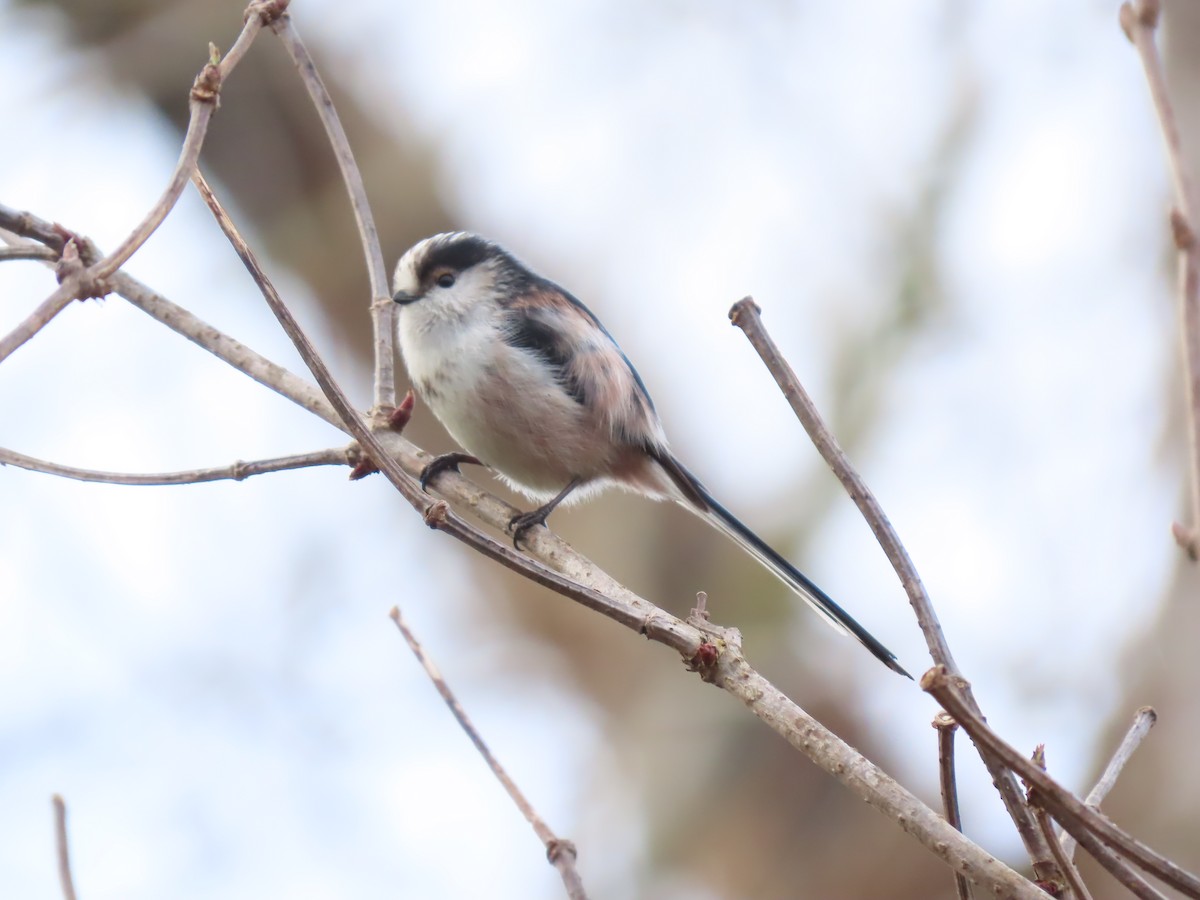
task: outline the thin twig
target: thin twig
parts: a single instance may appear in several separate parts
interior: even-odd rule
[[[500,564],[678,652],[686,660],[696,663],[702,646],[714,646],[716,659],[706,677],[743,702],[756,716],[858,796],[901,824],[929,850],[995,895],[1030,900],[1045,900],[1040,890],[947,824],[942,818],[800,708],[746,662],[737,643],[722,636],[716,645],[709,637],[715,630],[702,620],[683,622],[628,590],[551,533],[539,529],[527,540],[527,548],[537,559],[520,554],[466,524],[441,501],[430,503],[407,472],[418,472],[429,458],[400,436],[385,432],[373,433],[361,415],[354,410],[207,185],[197,172],[194,178],[206,202],[333,407],[380,471],[423,516],[429,526],[443,531]],[[485,522],[503,528],[513,509],[461,476],[447,471],[440,479],[439,491],[447,491],[476,511]]]
[[[961,677],[953,676],[942,667],[936,666],[924,674],[920,686],[942,704],[977,744],[983,744],[994,755],[1029,784],[1039,794],[1039,803],[1045,806],[1059,823],[1087,848],[1083,834],[1093,833],[1103,842],[1148,872],[1190,897],[1200,898],[1200,879],[1131,836],[1118,827],[1101,812],[1089,807],[1024,756],[1001,739],[967,703]]]
[[[345,426],[318,388],[209,324],[126,273],[118,272],[109,279],[112,290],[134,306],[252,379],[344,431]],[[20,212],[0,203],[0,228],[40,242],[53,249],[63,247],[62,231],[55,225],[28,212]],[[99,252],[88,238],[76,236],[84,262],[91,258],[99,258]]]
[[[955,761],[954,762],[955,746],[954,736],[958,726],[953,718],[943,711],[939,711],[935,716],[932,723],[937,732],[940,792],[943,804],[943,810],[946,821],[958,831],[962,831],[961,819],[956,784]],[[971,900],[970,884],[961,873],[954,872],[956,893],[959,900]]]
[[[1079,872],[1071,860],[1064,854],[1055,834],[1051,820],[1045,809],[1035,804],[1033,808],[1035,819],[1039,827],[1063,873],[1068,889],[1080,900],[1094,900],[1086,887]]]
[[[346,135],[331,98],[306,47],[298,35],[290,15],[284,14],[272,22],[270,26],[283,43],[297,68],[321,119],[338,163],[352,206],[362,243],[371,294],[370,314],[373,328],[374,360],[374,403],[371,416],[376,425],[382,424],[396,404],[394,335],[395,331],[395,305],[388,290],[387,275],[376,227],[363,180]]]
[[[1121,884],[1142,900],[1170,900],[1167,896],[1158,890],[1102,842],[1093,834],[1085,829],[1079,829],[1078,844]],[[1034,801],[1044,806],[1051,815],[1058,819],[1055,804],[1042,796],[1035,790],[1032,794]]]
[[[44,261],[54,261],[60,255],[50,248],[36,245],[20,245],[0,248],[0,261],[33,260]]]
[[[76,286],[73,282],[64,282],[11,331],[0,340],[0,362],[2,362],[16,350],[33,337],[56,316],[75,300]]]
[[[210,59],[196,78],[189,96],[189,121],[178,160],[163,194],[143,219],[111,254],[85,267],[79,266],[61,280],[59,287],[28,317],[15,329],[0,340],[0,363],[30,339],[73,300],[102,296],[113,289],[109,279],[149,238],[165,219],[179,198],[194,168],[206,135],[209,122],[216,108],[222,83],[241,59],[262,27],[261,16],[250,15],[234,46],[224,60],[219,60],[216,48],[210,45]]]
[[[54,810],[56,850],[60,882],[64,900],[76,900],[76,894],[71,870],[66,822],[66,807],[63,798],[55,793],[52,797],[52,805]]]
[[[1073,896],[1079,900],[1093,900],[1073,861],[1066,856],[1054,832],[1053,824],[1045,808],[1037,802],[1041,795],[1031,791],[1027,799],[1034,813],[1035,819],[1063,874],[1068,896]],[[1046,757],[1044,744],[1039,744],[1032,756],[1032,763],[1046,772]]]
[[[1172,534],[1193,561],[1200,557],[1200,247],[1198,243],[1193,190],[1176,118],[1167,88],[1165,72],[1154,37],[1160,13],[1160,0],[1138,0],[1121,4],[1119,16],[1121,27],[1138,52],[1163,136],[1175,199],[1175,207],[1170,216],[1172,235],[1178,251],[1180,330],[1185,369],[1186,408],[1191,469],[1190,483],[1191,521],[1187,526],[1174,522]]]
[[[1098,809],[1112,789],[1125,765],[1156,722],[1157,714],[1151,706],[1139,708],[1130,727],[1097,783],[1087,795],[1084,802],[1087,806]],[[1074,858],[1076,840],[1069,834],[1064,834],[1061,843],[1068,859]]]
[[[301,454],[249,462],[238,461],[226,466],[165,473],[149,474],[119,473],[77,468],[35,458],[4,448],[0,448],[0,466],[10,465],[31,471],[87,482],[135,486],[161,486],[195,484],[223,480],[240,481],[256,475],[318,466],[349,465],[352,453],[349,448],[341,447]]]
[[[852,464],[821,416],[814,403],[762,323],[760,309],[751,297],[746,297],[731,308],[729,316],[733,324],[742,330],[771,373],[814,445],[859,509],[898,576],[911,604],[933,660],[953,674],[959,673],[928,594],[908,553],[882,507]],[[1045,881],[1060,881],[1060,873],[1012,774],[982,751],[981,756],[1030,856],[1037,879]],[[968,688],[966,700],[977,713],[978,706]]]
[[[558,838],[537,812],[487,746],[439,670],[405,622],[398,607],[392,607],[390,615],[406,642],[456,720],[527,821],[545,848],[549,860],[558,870],[571,900],[586,900],[586,893],[575,865],[576,849],[574,843]]]

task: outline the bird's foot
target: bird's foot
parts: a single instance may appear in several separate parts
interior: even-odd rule
[[[428,491],[428,486],[431,481],[444,471],[450,470],[458,472],[460,464],[465,463],[482,465],[483,463],[476,457],[470,454],[459,452],[451,452],[436,457],[425,466],[419,477],[419,484],[423,491]]]
[[[554,507],[551,503],[534,510],[516,515],[509,520],[508,529],[512,534],[513,545],[518,550],[522,550],[520,542],[529,530],[538,526],[544,526],[549,514]]]

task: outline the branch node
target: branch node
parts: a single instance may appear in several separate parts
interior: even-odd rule
[[[426,525],[430,528],[435,530],[444,527],[448,521],[449,511],[448,503],[439,499],[423,510],[423,518]]]
[[[1186,214],[1177,207],[1171,209],[1169,219],[1173,240],[1177,249],[1186,252],[1190,251],[1196,246],[1196,237],[1195,232]]]
[[[1195,529],[1189,528],[1176,521],[1172,523],[1171,530],[1173,538],[1179,547],[1185,551],[1190,561],[1195,562],[1200,558],[1200,541]]]
[[[413,392],[410,388],[399,405],[390,412],[387,419],[387,427],[397,433],[401,433],[411,419],[415,405],[415,397]]]
[[[749,311],[756,315],[761,313],[761,309],[753,299],[752,297],[748,295],[733,305],[730,310],[729,315],[732,324],[737,327],[742,327],[741,317]]]
[[[575,844],[570,840],[559,838],[550,839],[546,844],[546,852],[547,860],[552,864],[557,864],[559,860],[565,858],[573,863],[577,858],[577,850]]]
[[[244,13],[243,21],[247,22],[253,17],[257,17],[263,26],[270,26],[286,13],[290,0],[256,0],[248,5]]]
[[[222,77],[219,62],[219,53],[214,45],[210,43],[210,59],[201,70],[195,80],[189,95],[189,99],[194,102],[204,104],[217,104],[220,90]]]
[[[934,729],[941,731],[945,731],[954,732],[958,727],[958,723],[951,715],[944,710],[940,710],[934,717],[931,724]]]
[[[1137,0],[1135,7],[1138,18],[1139,24],[1148,29],[1153,29],[1157,26],[1161,10],[1161,4],[1160,0]]]
[[[698,673],[703,681],[710,683],[715,683],[717,665],[723,649],[723,641],[715,642],[706,639],[700,644],[695,653],[690,659],[685,661],[685,667],[688,671]]]

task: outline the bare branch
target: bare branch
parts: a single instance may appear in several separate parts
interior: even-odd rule
[[[210,45],[210,59],[195,80],[189,96],[189,122],[179,157],[166,189],[145,217],[111,254],[97,262],[60,271],[60,286],[25,320],[0,342],[0,363],[25,343],[73,300],[102,296],[114,288],[108,280],[149,238],[175,205],[194,168],[206,135],[209,122],[216,108],[221,84],[244,54],[262,26],[261,17],[254,15],[248,18],[230,54],[219,62],[216,48]],[[65,252],[62,261],[69,261]]]
[[[1193,562],[1200,556],[1200,410],[1200,248],[1196,240],[1197,228],[1193,191],[1174,110],[1168,94],[1165,73],[1155,40],[1155,34],[1160,12],[1160,0],[1138,0],[1124,3],[1120,9],[1120,24],[1139,54],[1163,136],[1174,193],[1176,207],[1170,215],[1170,225],[1178,253],[1180,329],[1186,375],[1185,379],[1189,446],[1191,461],[1191,522],[1186,526],[1175,522],[1171,533]]]
[[[1157,720],[1157,714],[1153,708],[1147,706],[1139,709],[1135,714],[1134,720],[1099,780],[1085,799],[1086,806],[1098,809],[1113,787],[1123,768]],[[1061,842],[1068,860],[1074,856],[1076,840],[1069,834],[1064,834]]]
[[[59,254],[50,248],[34,245],[23,245],[0,248],[0,261],[33,260],[48,262],[53,262],[59,258]]]
[[[11,332],[0,339],[0,363],[35,335],[72,302],[76,299],[74,295],[76,286],[72,283],[63,283],[19,324]]]
[[[287,398],[338,428],[345,431],[341,420],[316,387],[217,329],[124,272],[118,272],[109,279],[112,289],[133,305],[264,386]],[[0,228],[38,241],[53,249],[64,247],[63,229],[28,212],[19,212],[0,203]],[[94,244],[86,238],[76,236],[72,239],[81,246],[80,253],[85,262],[100,255]]]
[[[729,316],[734,325],[742,329],[774,378],[813,443],[861,512],[899,578],[909,599],[933,660],[954,675],[959,672],[929,597],[910,557],[885,513],[822,419],[814,403],[762,324],[760,307],[747,296],[732,307]],[[1061,876],[1013,775],[985,752],[981,756],[1030,856],[1037,878],[1044,881],[1059,881]],[[978,707],[968,688],[964,690],[971,708],[978,713]]]
[[[64,900],[76,900],[76,894],[71,871],[66,823],[66,809],[64,799],[56,793],[52,798],[55,821],[56,850],[60,882]]]
[[[1037,802],[1041,795],[1031,791],[1028,799],[1039,827],[1063,874],[1068,895],[1083,900],[1092,900],[1091,895],[1071,859],[1066,856],[1054,832],[1053,825],[1045,808]],[[1032,763],[1043,771],[1047,770],[1044,744],[1037,747],[1032,756]]]
[[[1154,851],[1119,828],[1100,812],[1087,806],[1070,792],[999,737],[970,706],[965,697],[964,682],[959,676],[953,676],[942,667],[936,665],[922,677],[921,686],[944,706],[976,743],[985,745],[989,751],[1029,784],[1039,797],[1039,802],[1087,849],[1083,835],[1093,833],[1103,842],[1139,866],[1190,897],[1200,898],[1200,879]]]
[[[374,405],[371,419],[385,419],[396,404],[394,335],[395,331],[395,306],[388,289],[387,276],[377,231],[362,178],[346,135],[329,94],[305,46],[294,27],[290,15],[284,14],[271,23],[271,27],[287,49],[312,99],[327,133],[349,195],[362,242],[371,293],[370,311],[373,328],[374,358]]]
[[[330,402],[363,449],[400,493],[423,514],[427,524],[447,533],[491,559],[532,580],[679,652],[692,668],[739,699],[794,746],[868,802],[890,816],[940,858],[999,896],[1045,900],[1041,893],[1026,880],[967,839],[905,789],[805,713],[745,661],[732,631],[720,631],[716,643],[709,638],[717,632],[703,621],[684,622],[632,593],[548,531],[535,530],[526,546],[538,559],[524,556],[464,523],[444,502],[429,503],[406,470],[419,471],[428,457],[399,436],[385,431],[373,433],[359,413],[354,410],[202,177],[197,171],[193,177],[211,210]],[[441,491],[450,490],[478,512],[484,520],[502,527],[511,517],[513,509],[455,473],[447,472],[440,478]],[[545,559],[557,572],[538,560]]]
[[[238,461],[226,466],[156,474],[117,473],[77,468],[35,458],[4,448],[0,448],[0,466],[10,465],[31,471],[87,482],[137,486],[161,486],[193,484],[223,480],[240,481],[256,475],[318,466],[349,465],[351,456],[357,454],[357,448],[341,447],[301,454],[249,462]]]
[[[952,827],[961,832],[962,828],[957,792],[954,756],[955,751],[954,736],[958,724],[945,711],[939,711],[935,716],[932,723],[937,732],[940,788],[945,819]],[[956,893],[959,900],[971,900],[971,892],[969,882],[961,873],[954,872]]]
[[[586,900],[586,893],[575,867],[576,851],[573,843],[558,838],[536,811],[488,747],[436,666],[405,622],[398,607],[393,607],[389,614],[405,640],[460,726],[530,825],[546,849],[547,857],[560,873],[571,900]]]

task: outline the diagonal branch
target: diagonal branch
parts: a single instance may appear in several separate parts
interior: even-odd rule
[[[165,486],[202,483],[223,480],[240,481],[256,475],[320,466],[351,465],[351,457],[357,455],[357,448],[341,447],[308,453],[248,462],[237,461],[227,466],[154,474],[119,473],[78,468],[35,458],[4,448],[0,448],[0,466],[10,465],[27,470],[85,482],[104,483],[132,486]]]
[[[572,842],[558,838],[537,812],[488,747],[445,680],[438,668],[426,653],[422,645],[407,626],[398,607],[393,607],[390,615],[410,649],[421,665],[460,726],[544,845],[548,859],[558,870],[571,900],[586,900],[587,896],[575,866],[576,848]]]
[[[751,297],[746,297],[731,308],[730,318],[734,325],[742,329],[776,381],[811,440],[859,509],[900,579],[915,614],[933,660],[952,674],[959,673],[928,594],[907,551],[878,501],[855,469],[820,415],[814,403],[762,323],[760,309]],[[1061,881],[1061,874],[1012,774],[980,748],[982,758],[1031,858],[1036,876],[1040,881]],[[964,689],[965,700],[976,713],[979,708],[968,687]]]
[[[1157,720],[1157,714],[1152,707],[1141,707],[1135,714],[1134,720],[1096,785],[1090,791],[1084,801],[1087,806],[1098,809],[1113,787],[1123,768]],[[1076,841],[1070,834],[1064,834],[1061,842],[1067,857],[1073,859]]]

